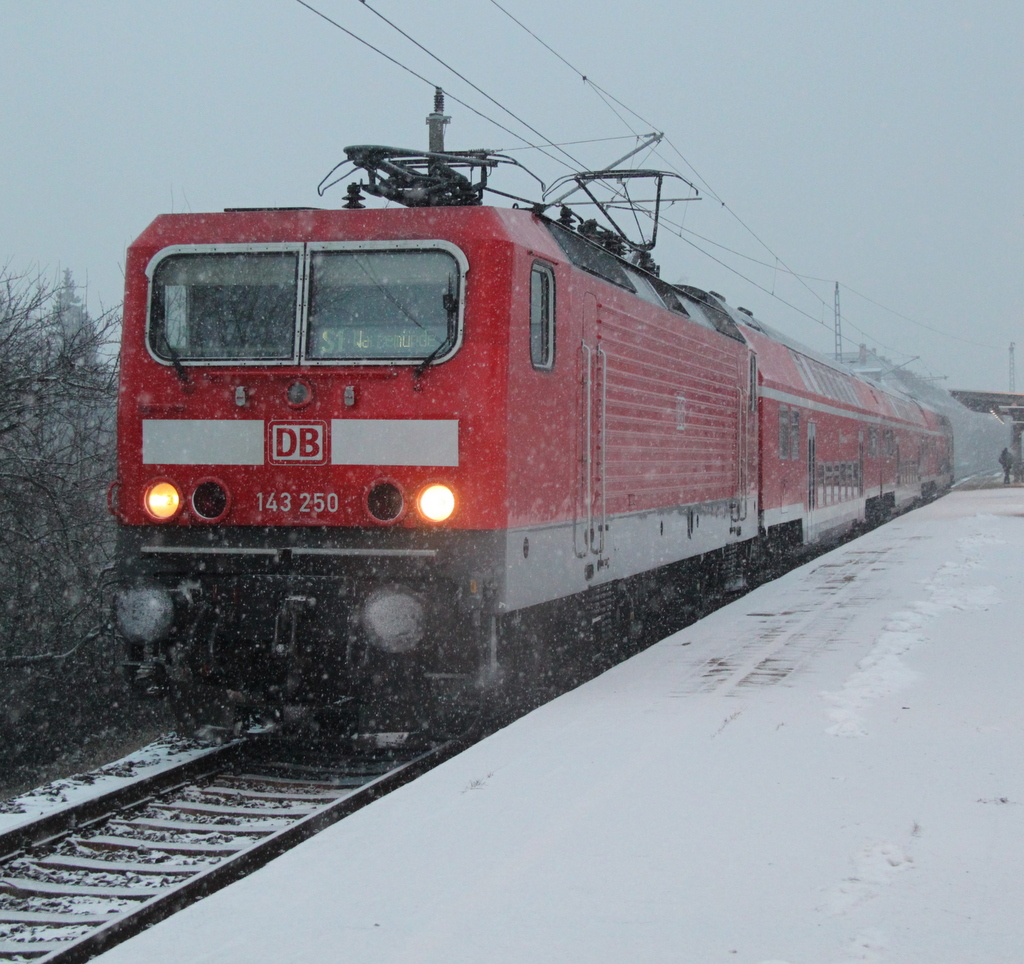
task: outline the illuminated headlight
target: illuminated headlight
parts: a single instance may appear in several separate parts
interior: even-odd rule
[[[116,596],[115,610],[118,627],[129,641],[151,643],[162,639],[168,632],[173,622],[174,606],[170,594],[165,590],[154,588],[124,590]]]
[[[147,512],[154,518],[161,521],[170,519],[178,512],[182,501],[180,492],[172,483],[165,481],[160,481],[152,484],[145,490],[144,503]]]
[[[361,620],[371,643],[389,653],[406,653],[416,647],[424,636],[425,610],[420,598],[408,591],[397,588],[384,588],[373,591],[362,606]]]
[[[421,491],[417,500],[417,505],[420,513],[426,520],[437,523],[443,522],[451,516],[455,509],[456,500],[453,490],[444,484],[436,483],[428,486]]]

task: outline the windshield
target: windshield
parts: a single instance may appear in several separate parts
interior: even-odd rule
[[[288,359],[293,358],[299,260],[299,252],[265,252],[257,253],[173,254],[160,261],[154,273],[150,319],[150,345],[157,355],[166,359]]]
[[[454,347],[457,331],[458,287],[458,266],[451,254],[436,250],[320,251],[312,253],[310,260],[309,317],[306,356],[310,359],[345,359],[402,360],[426,358],[446,346]]]

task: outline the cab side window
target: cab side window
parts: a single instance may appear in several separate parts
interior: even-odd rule
[[[555,343],[555,297],[554,274],[550,266],[536,261],[531,268],[530,293],[530,342],[531,360],[534,367],[543,370],[549,370],[553,367]]]

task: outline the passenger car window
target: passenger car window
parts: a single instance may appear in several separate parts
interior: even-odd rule
[[[554,290],[554,274],[550,267],[540,262],[535,262],[531,270],[530,293],[530,344],[531,360],[534,367],[539,369],[548,370],[553,367],[554,359],[555,335]]]

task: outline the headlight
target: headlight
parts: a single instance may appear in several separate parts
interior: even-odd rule
[[[124,590],[116,596],[115,609],[117,622],[120,630],[129,641],[151,643],[163,638],[172,626],[174,614],[174,606],[170,594],[164,590],[155,588]]]
[[[171,518],[176,515],[181,505],[181,496],[179,491],[171,482],[161,481],[152,484],[147,488],[144,499],[144,504],[147,511],[153,518],[163,521]]]
[[[210,521],[218,520],[226,513],[229,501],[227,491],[217,480],[208,479],[199,483],[193,491],[191,502],[195,514],[201,518]]]
[[[394,522],[401,514],[404,507],[404,501],[402,493],[398,486],[389,481],[382,481],[374,484],[367,495],[367,507],[371,516],[381,522]]]
[[[362,608],[362,623],[371,642],[379,648],[391,653],[404,653],[413,649],[422,639],[424,634],[425,610],[422,601],[410,591],[399,588],[382,588],[374,591],[368,596]]]
[[[426,520],[437,523],[445,521],[453,514],[455,507],[455,495],[452,489],[443,484],[436,483],[428,486],[421,491],[417,500],[417,505],[420,513]]]

